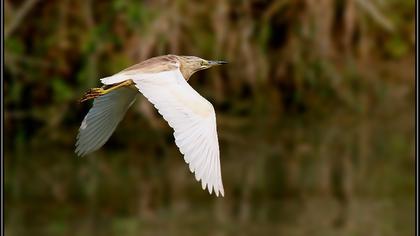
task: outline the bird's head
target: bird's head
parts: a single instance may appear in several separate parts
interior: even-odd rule
[[[202,70],[207,69],[211,67],[220,65],[224,64],[228,64],[227,63],[226,61],[221,61],[207,60],[194,56],[179,56],[179,57],[181,64],[181,70],[184,75],[184,77],[188,80],[191,75],[196,72]]]

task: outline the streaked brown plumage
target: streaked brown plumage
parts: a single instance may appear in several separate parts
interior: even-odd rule
[[[179,68],[182,74],[186,81],[196,72],[200,70],[206,69],[216,65],[227,64],[223,61],[212,61],[204,60],[200,58],[193,56],[191,56],[163,55],[165,56],[160,56],[149,59],[129,67],[121,71],[120,73],[124,73],[128,75],[142,73],[156,73],[160,72],[169,71]],[[81,102],[98,97],[106,93],[106,91],[111,91],[116,88],[133,85],[132,81],[128,81],[125,83],[118,83],[104,86],[100,88],[92,88],[84,95],[80,101]]]

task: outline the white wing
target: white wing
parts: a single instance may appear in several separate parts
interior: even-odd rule
[[[184,79],[179,69],[176,70],[150,74],[142,74],[132,75],[131,79],[135,82],[136,86],[143,95],[156,107],[159,112],[174,130],[174,135],[176,144],[184,155],[184,159],[189,165],[190,170],[194,173],[197,181],[201,181],[203,190],[207,187],[210,194],[214,191],[218,197],[219,193],[223,196],[224,192],[221,175],[219,155],[219,149],[216,125],[216,118],[214,109],[211,103],[198,94]]]
[[[134,103],[136,95],[139,94],[137,90],[130,88],[120,88],[102,96],[95,98],[93,106],[83,120],[77,137],[76,148],[76,152],[79,156],[83,156],[92,152],[100,148],[109,138],[125,114],[128,108]]]

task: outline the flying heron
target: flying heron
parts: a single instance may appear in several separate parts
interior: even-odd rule
[[[194,90],[187,82],[193,73],[227,62],[206,60],[193,56],[165,55],[149,59],[125,69],[118,73],[100,80],[104,85],[100,88],[92,88],[82,97],[81,102],[94,99],[93,106],[83,120],[77,137],[76,152],[79,156],[83,156],[100,148],[110,137],[128,109],[134,102],[139,92],[143,94],[153,105],[174,130],[175,142],[189,167],[190,171],[195,174],[196,181],[201,181],[203,190],[207,187],[210,194],[214,191],[217,196],[224,196],[224,190],[222,182],[221,173],[215,111],[211,103]]]

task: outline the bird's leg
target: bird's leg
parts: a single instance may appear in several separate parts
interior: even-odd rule
[[[106,94],[116,89],[123,87],[129,86],[135,83],[130,79],[119,83],[109,85],[105,85],[99,88],[92,88],[84,94],[85,95],[81,98],[80,102],[83,102]]]

